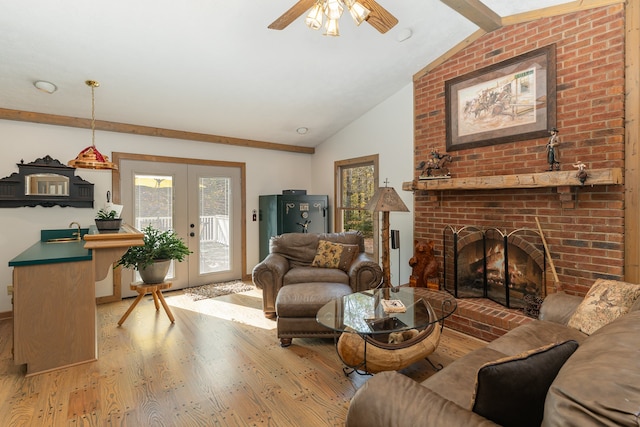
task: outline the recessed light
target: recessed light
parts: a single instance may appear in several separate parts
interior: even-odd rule
[[[310,130],[306,127],[300,127],[296,129],[296,132],[301,135],[307,134],[306,133]]]
[[[57,89],[56,85],[47,81],[36,81],[35,83],[34,81],[34,86],[38,89],[42,91],[50,94],[54,93]]]

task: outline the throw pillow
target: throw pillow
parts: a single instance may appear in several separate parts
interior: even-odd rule
[[[547,392],[562,366],[578,347],[578,343],[573,340],[551,344],[517,355],[505,358],[485,364],[478,370],[473,406],[473,411],[496,423],[506,427],[537,427],[541,425],[544,413],[544,405]]]
[[[320,240],[318,246],[316,253],[311,265],[312,267],[329,268],[338,268],[347,272],[352,262],[358,253],[359,249],[358,245],[352,244],[344,244],[329,242],[331,241]]]
[[[640,296],[640,285],[612,280],[598,279],[594,284],[569,320],[568,326],[579,330],[589,335],[622,315],[626,314],[634,303]]]

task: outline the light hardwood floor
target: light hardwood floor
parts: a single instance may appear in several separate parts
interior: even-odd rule
[[[173,326],[162,309],[157,313],[149,296],[144,298],[121,327],[116,324],[133,300],[128,300],[98,306],[99,361],[24,378],[23,367],[14,365],[12,357],[12,323],[10,319],[0,321],[0,426],[343,426],[350,398],[369,377],[356,375],[345,377],[332,340],[312,339],[294,339],[291,347],[281,348],[276,337],[275,322],[262,316],[260,290],[194,302],[180,291],[165,293],[165,297],[176,319]],[[440,345],[431,358],[432,362],[446,364],[485,343],[446,329]],[[419,362],[401,372],[420,382],[435,372],[427,362]]]

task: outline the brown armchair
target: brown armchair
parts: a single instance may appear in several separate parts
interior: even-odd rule
[[[381,267],[364,252],[364,238],[360,232],[346,232],[344,233],[289,233],[273,237],[270,242],[270,253],[263,261],[254,267],[252,275],[254,284],[263,291],[263,310],[266,317],[277,317],[278,336],[283,346],[290,345],[292,337],[312,337],[333,336],[335,332],[317,323],[316,316],[318,309],[331,300],[347,294],[377,287],[382,279]],[[354,256],[336,268],[312,266],[317,253],[320,240],[340,244],[354,251]]]

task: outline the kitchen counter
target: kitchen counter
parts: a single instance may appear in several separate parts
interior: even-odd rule
[[[41,239],[9,262],[13,269],[13,274],[14,364],[26,364],[26,374],[31,375],[97,360],[97,347],[95,282],[104,278],[112,266],[129,247],[144,245],[143,234],[132,227],[124,225],[118,232],[102,233],[93,226],[81,230],[81,240],[51,242],[50,239],[70,239],[79,229],[41,230]]]
[[[10,267],[21,266],[61,263],[79,261],[92,260],[92,253],[90,249],[85,248],[85,241],[79,240],[76,242],[50,243],[43,241],[37,242],[17,256],[8,262]]]
[[[92,260],[93,256],[91,249],[126,248],[133,246],[139,246],[143,244],[143,233],[124,223],[118,232],[101,232],[93,225],[88,228],[81,229],[82,240],[67,242],[49,242],[50,239],[72,237],[72,233],[78,230],[73,228],[57,230],[41,230],[41,240],[37,242],[17,256],[8,262],[11,267]]]

